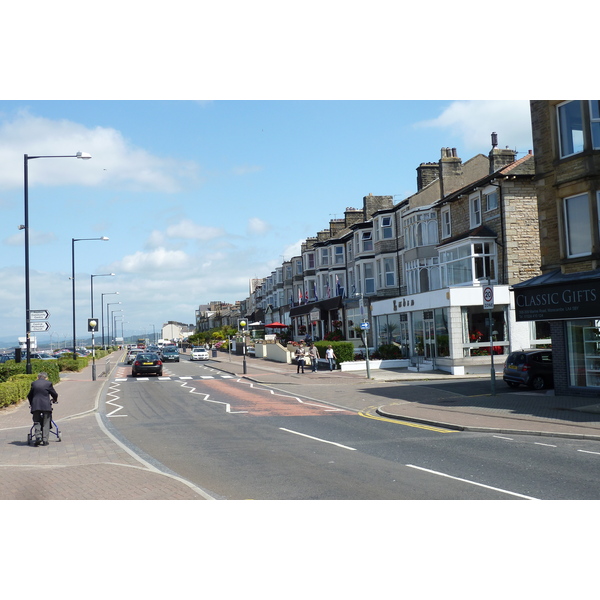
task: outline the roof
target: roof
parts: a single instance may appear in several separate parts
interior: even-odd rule
[[[507,165],[490,174],[459,189],[447,195],[443,198],[439,200],[436,204],[443,204],[454,201],[465,194],[469,191],[483,186],[491,182],[499,177],[516,176],[528,176],[532,177],[535,173],[535,166],[533,154],[527,154],[522,158]]]

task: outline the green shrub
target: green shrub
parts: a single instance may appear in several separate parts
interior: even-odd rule
[[[66,355],[56,360],[61,371],[78,372],[87,366],[88,362],[87,357],[82,357],[78,356],[77,359],[73,359],[71,354],[68,359]]]
[[[397,346],[393,344],[384,344],[378,347],[377,352],[382,360],[390,360],[403,358],[402,357],[401,349]]]
[[[354,354],[354,347],[352,343],[347,341],[319,341],[314,343],[315,346],[318,350],[321,358],[325,358],[327,349],[330,344],[337,358],[336,361],[337,365],[341,362],[352,361]]]

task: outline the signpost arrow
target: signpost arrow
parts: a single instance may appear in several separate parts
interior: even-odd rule
[[[43,320],[47,319],[50,315],[49,311],[47,310],[30,310],[29,312],[30,316],[30,320]]]
[[[47,331],[50,329],[50,325],[48,322],[44,321],[39,321],[41,322],[32,322],[30,325],[30,331],[33,332],[42,332]]]

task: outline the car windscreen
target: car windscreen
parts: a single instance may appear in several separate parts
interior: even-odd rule
[[[136,356],[136,360],[140,362],[153,362],[159,360],[159,357],[155,354],[143,354],[141,353]]]

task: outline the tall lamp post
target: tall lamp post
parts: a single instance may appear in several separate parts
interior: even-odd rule
[[[109,237],[101,237],[99,238],[72,238],[72,319],[73,341],[73,358],[77,359],[76,344],[76,317],[75,288],[75,242],[82,241],[108,241]]]
[[[91,332],[92,340],[92,380],[96,382],[96,374],[95,351],[95,340],[94,333],[97,328],[97,321],[94,316],[94,304],[93,281],[93,277],[104,276],[114,276],[114,273],[107,274],[92,274],[90,277],[90,294],[91,306],[90,319],[94,320],[96,327],[93,327]]]
[[[116,342],[117,333],[116,328],[116,318],[114,314],[116,312],[124,312],[123,309],[118,309],[111,311],[111,324],[113,336]],[[123,315],[118,315],[121,316]]]
[[[103,349],[106,349],[105,343],[104,332],[104,296],[107,295],[114,295],[114,294],[118,295],[120,293],[118,292],[114,292],[112,293],[105,293],[101,294],[101,317],[102,339],[102,343]]]
[[[19,228],[24,230],[25,234],[25,293],[26,315],[26,373],[30,375],[32,371],[31,364],[31,345],[30,341],[31,335],[30,302],[30,285],[29,262],[29,210],[28,206],[29,202],[28,193],[28,161],[40,158],[71,158],[90,159],[92,155],[82,152],[78,152],[74,155],[46,155],[30,156],[24,153],[24,224]]]
[[[111,322],[109,318],[109,307],[114,304],[121,304],[121,302],[117,302],[113,303],[107,303],[107,310],[106,314],[107,320],[107,333],[108,341],[107,339],[109,346],[111,343]]]

